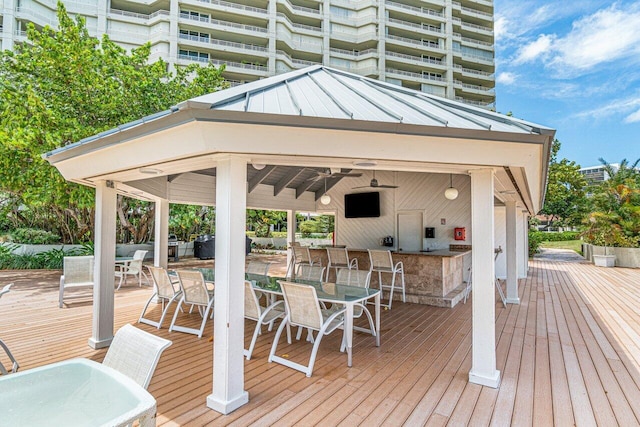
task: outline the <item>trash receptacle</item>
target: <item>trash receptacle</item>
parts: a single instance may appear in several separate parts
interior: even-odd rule
[[[215,236],[206,234],[198,236],[194,241],[194,257],[201,259],[210,259],[215,258]]]

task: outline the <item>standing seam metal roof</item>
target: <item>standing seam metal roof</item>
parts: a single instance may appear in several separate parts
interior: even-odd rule
[[[549,128],[455,101],[324,66],[317,65],[191,99],[190,102],[210,104],[212,110],[236,111],[337,119],[384,122],[478,130],[540,134],[552,132]]]

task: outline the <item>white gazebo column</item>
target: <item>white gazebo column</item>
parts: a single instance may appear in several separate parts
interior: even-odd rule
[[[297,229],[296,219],[296,215],[294,210],[287,210],[287,246],[292,245],[295,241],[296,227]],[[293,251],[289,246],[287,249],[287,274],[289,274],[289,268],[291,268],[291,277],[295,276],[293,271],[295,266],[293,264],[294,262]]]
[[[207,398],[207,406],[223,414],[227,414],[248,402],[249,397],[244,388],[244,298],[246,203],[247,187],[247,161],[240,157],[231,156],[217,161],[216,174],[216,206],[215,273],[214,333],[213,392]]]
[[[169,214],[169,202],[165,199],[158,199],[155,201],[154,242],[154,266],[159,267],[167,268],[168,264],[168,236]]]
[[[94,268],[93,311],[92,335],[88,342],[89,346],[95,349],[103,348],[109,346],[113,340],[114,320],[114,287],[116,214],[117,196],[115,185],[113,181],[103,181],[96,181],[95,196],[95,230],[94,253],[95,257]]]
[[[492,169],[470,170],[471,182],[472,228],[472,360],[472,367],[468,377],[470,382],[495,388],[500,385],[500,372],[496,368],[495,327],[495,293],[494,282],[495,278],[494,257],[494,173]]]
[[[518,274],[517,229],[517,218],[516,201],[505,201],[506,209],[506,268],[507,272],[506,277],[507,290],[506,303],[520,304],[518,293]]]

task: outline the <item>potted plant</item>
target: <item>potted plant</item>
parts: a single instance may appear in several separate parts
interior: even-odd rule
[[[619,233],[619,229],[609,221],[607,221],[607,217],[599,213],[592,213],[589,219],[590,225],[584,234],[585,239],[591,244],[604,247],[604,254],[593,254],[593,261],[596,266],[603,267],[614,267],[616,258],[615,254],[608,254],[608,247],[616,244]]]

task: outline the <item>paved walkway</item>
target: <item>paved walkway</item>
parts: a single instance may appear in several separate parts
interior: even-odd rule
[[[543,260],[547,260],[567,262],[588,262],[582,256],[578,254],[574,251],[565,249],[547,248],[541,248],[540,253],[535,255],[534,258]]]

